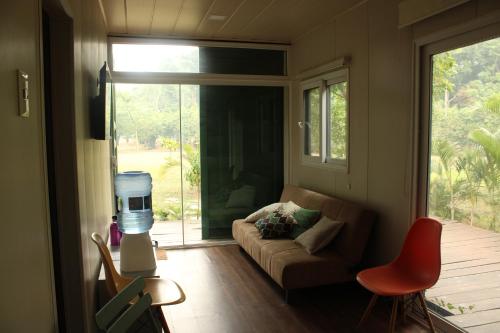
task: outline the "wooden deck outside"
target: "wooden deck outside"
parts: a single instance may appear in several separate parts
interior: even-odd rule
[[[442,269],[440,279],[437,284],[426,292],[427,299],[439,305],[451,313],[446,319],[470,332],[500,332],[500,234],[465,224],[461,223],[445,222],[443,226],[442,243]]]

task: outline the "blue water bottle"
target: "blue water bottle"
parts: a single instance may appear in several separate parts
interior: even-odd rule
[[[152,184],[152,179],[150,173],[139,171],[127,171],[129,172],[118,173],[115,177],[115,193],[117,197],[119,211],[118,216],[118,227],[120,231],[126,234],[137,234],[144,233],[150,230],[154,222],[153,216],[151,196]]]

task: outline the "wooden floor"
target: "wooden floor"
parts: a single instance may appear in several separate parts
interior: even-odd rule
[[[440,303],[451,314],[445,318],[470,332],[500,332],[500,234],[460,223],[444,222],[442,238],[442,270],[440,279],[434,287],[426,292],[427,298],[435,303]]]
[[[285,304],[281,289],[245,254],[235,245],[224,246],[178,250],[168,250],[168,258],[165,262],[168,268],[168,277],[175,279],[183,288],[187,296],[187,300],[181,304],[163,308],[172,333],[187,333],[234,332],[238,333],[253,332],[263,333],[268,332],[386,332],[391,302],[383,298],[377,305],[372,315],[361,330],[354,329],[370,299],[371,295],[355,283],[341,285],[336,287],[318,288],[301,291],[295,294],[292,305]],[[404,325],[399,323],[398,332],[427,332],[418,325],[408,321]]]

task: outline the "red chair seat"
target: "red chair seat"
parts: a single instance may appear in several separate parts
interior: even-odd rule
[[[413,275],[410,275],[405,271],[394,265],[386,265],[364,270],[357,275],[357,281],[367,289],[376,294],[382,296],[399,296],[418,292],[427,289],[433,285],[427,279],[423,280]]]

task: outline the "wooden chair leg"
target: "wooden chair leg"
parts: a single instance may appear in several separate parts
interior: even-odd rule
[[[406,322],[407,313],[406,308],[407,302],[406,302],[407,300],[405,295],[404,295],[400,297],[401,301],[401,319],[403,324],[407,323]]]
[[[158,317],[160,320],[162,328],[165,333],[170,333],[166,319],[161,308],[161,306],[160,306],[155,309],[157,309]]]
[[[393,303],[391,317],[389,325],[389,332],[392,333],[394,332],[395,328],[396,321],[397,317],[397,312],[399,300],[399,298],[400,297],[396,296],[394,297],[393,298]]]
[[[374,294],[371,299],[357,327],[359,328],[365,322],[372,310],[378,298],[378,294]]]
[[[436,332],[426,305],[424,296],[422,291],[418,292],[418,295],[421,305],[423,311],[426,316],[431,332],[435,333]]]

